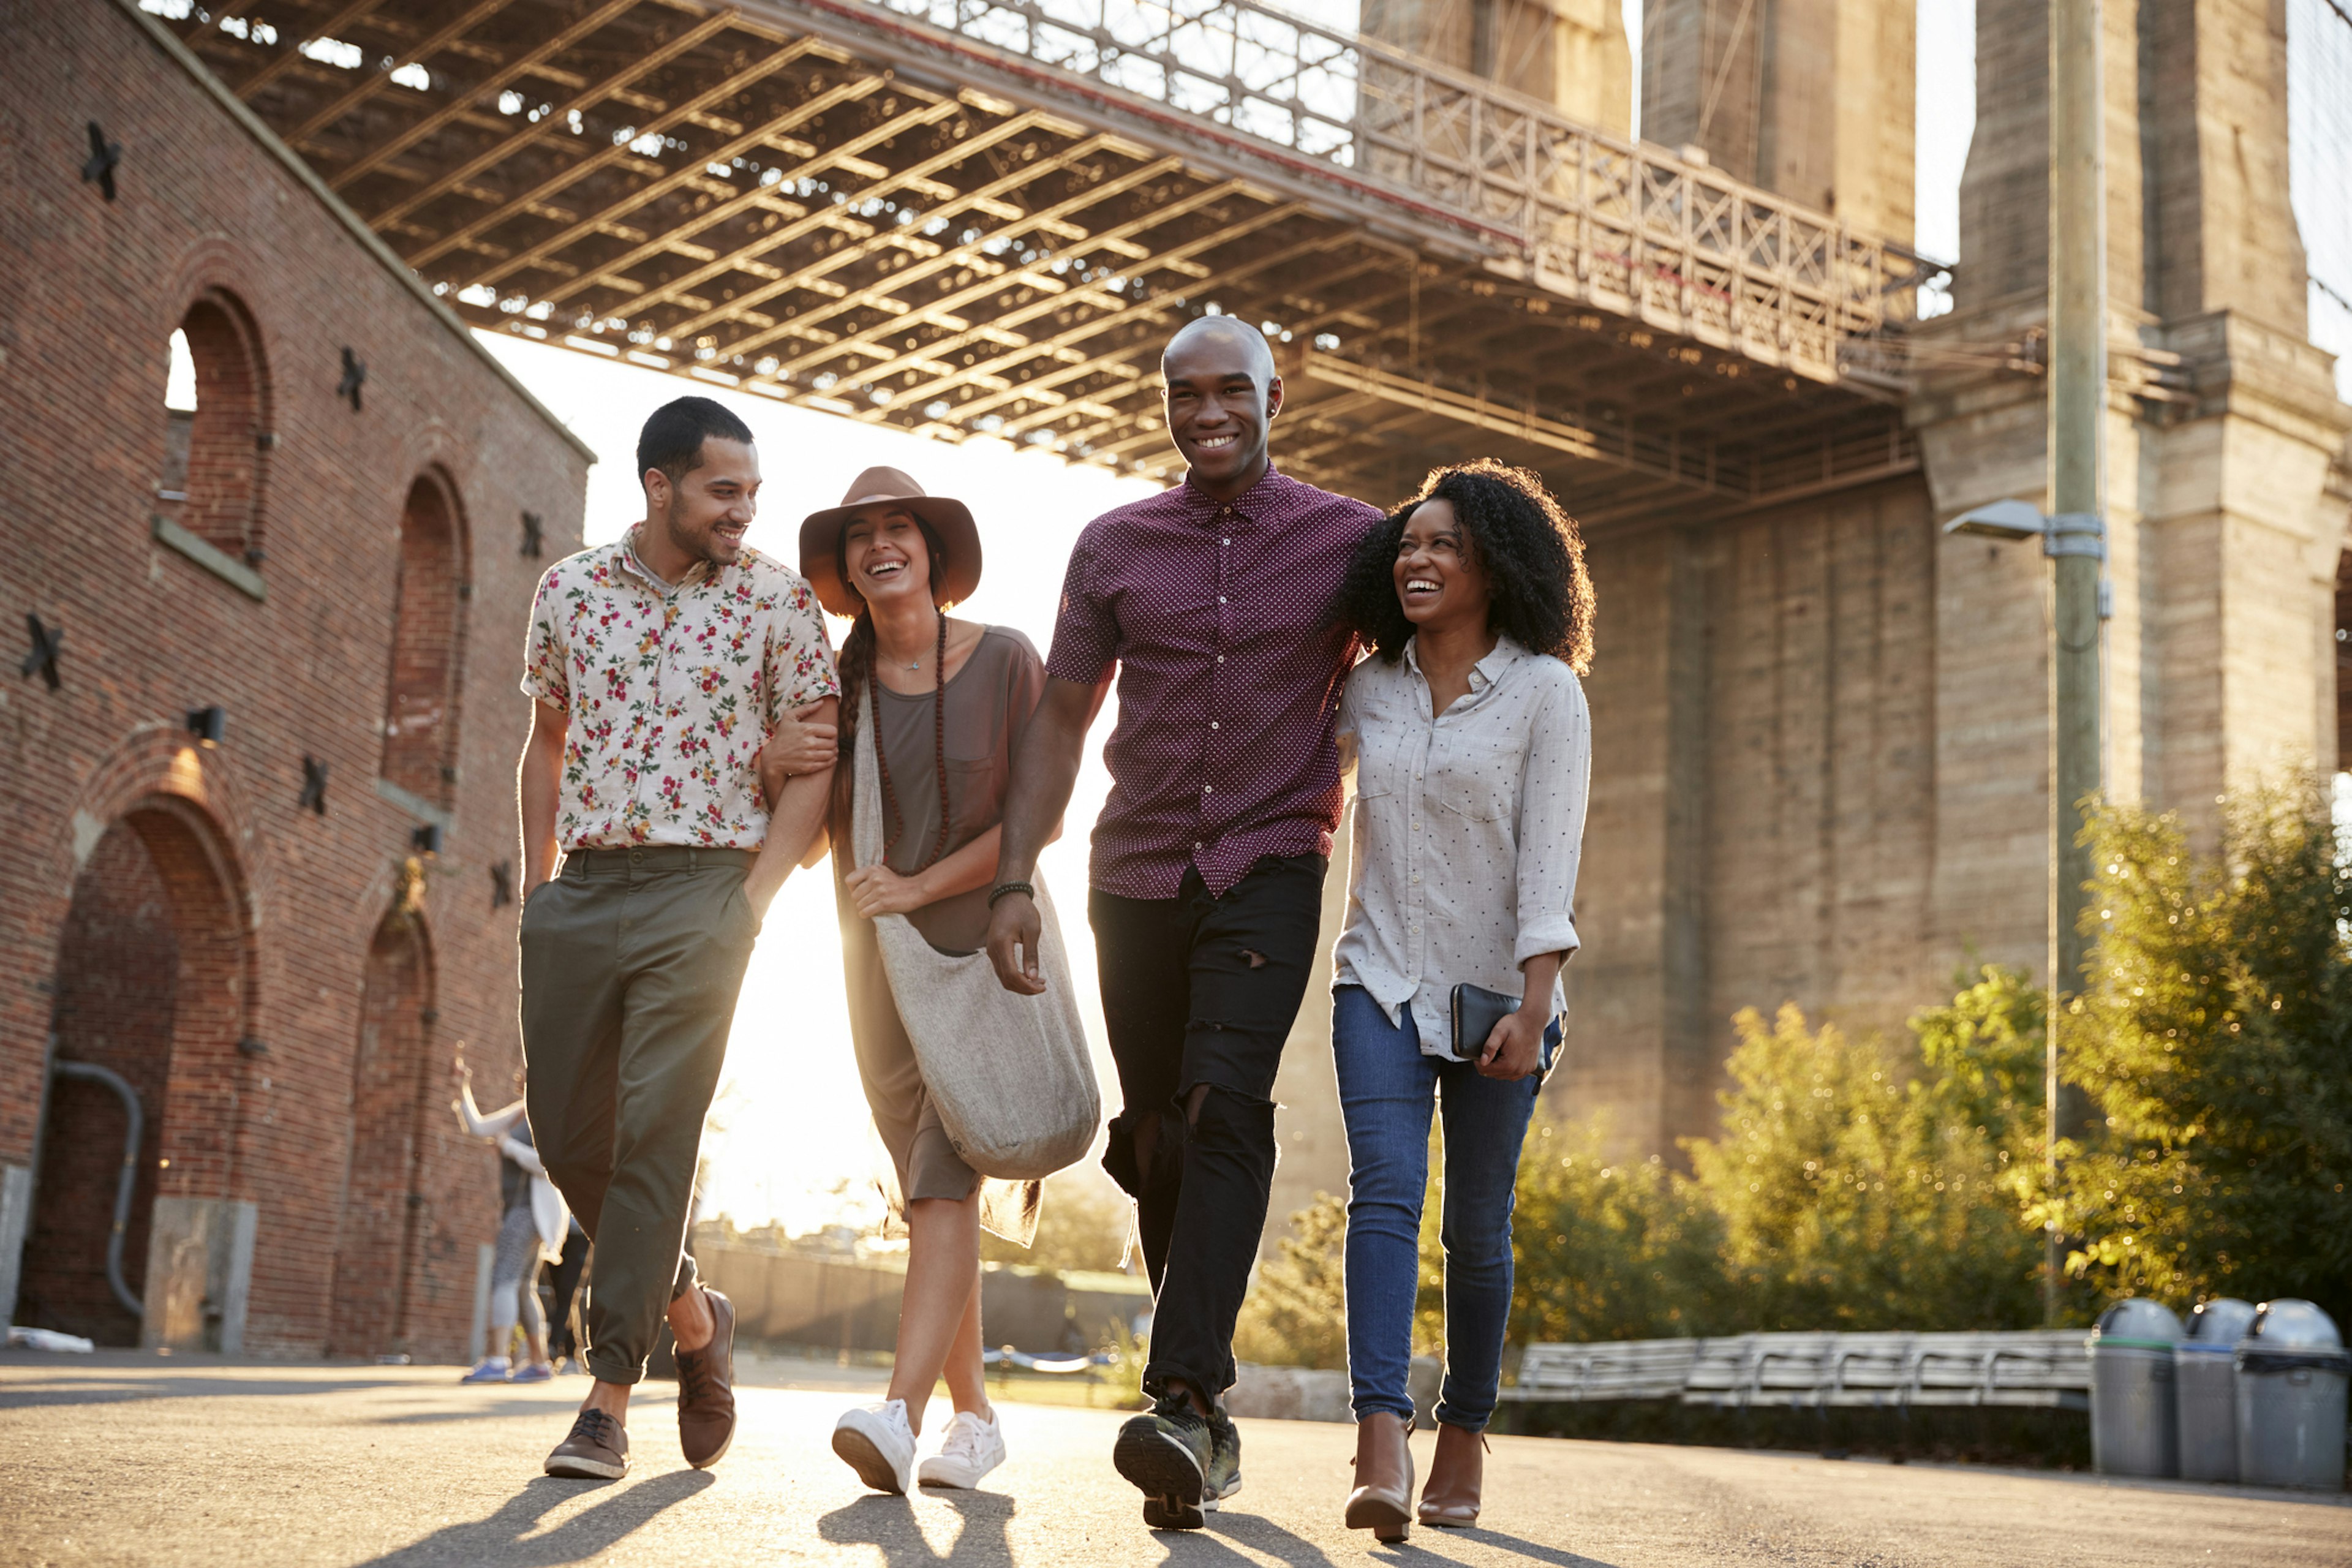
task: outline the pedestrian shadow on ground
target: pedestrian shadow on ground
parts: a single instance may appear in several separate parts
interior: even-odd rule
[[[427,1564],[496,1564],[498,1568],[550,1568],[595,1559],[663,1511],[701,1493],[716,1481],[710,1472],[689,1469],[663,1473],[632,1486],[543,1477],[533,1480],[488,1519],[448,1525],[410,1544],[369,1561],[358,1568],[424,1568]],[[591,1505],[542,1534],[530,1534],[550,1511],[583,1493],[603,1494]]]
[[[1217,1536],[1228,1537],[1248,1550],[1277,1560],[1291,1568],[1332,1568],[1331,1560],[1320,1546],[1260,1516],[1243,1513],[1219,1512],[1209,1516],[1206,1531],[1201,1534],[1162,1532],[1159,1538],[1168,1550],[1168,1563],[1214,1561],[1228,1555],[1238,1561],[1253,1561],[1213,1540]],[[1213,1553],[1202,1551],[1202,1544],[1213,1542],[1217,1549]]]
[[[201,1397],[330,1397],[404,1385],[403,1381],[358,1373],[347,1377],[282,1379],[199,1373],[128,1376],[95,1369],[59,1371],[42,1382],[13,1383],[0,1388],[0,1410],[92,1405]]]
[[[462,1409],[442,1406],[372,1417],[369,1424],[379,1426],[403,1426],[547,1415],[554,1409],[546,1400],[519,1397],[485,1395],[481,1402]],[[438,1390],[424,1390],[419,1392],[438,1394]]]
[[[871,1493],[819,1518],[820,1538],[832,1544],[861,1544],[880,1547],[887,1568],[913,1568],[948,1562],[1009,1564],[1013,1561],[1008,1528],[1015,1509],[1014,1499],[1001,1493],[940,1489],[924,1491],[923,1500],[942,1503],[961,1516],[963,1523],[956,1538],[944,1551],[932,1547],[922,1529],[910,1499]]]
[[[1442,1530],[1416,1525],[1408,1542],[1375,1548],[1381,1562],[1419,1562],[1430,1564],[1459,1563],[1464,1560],[1441,1549],[1452,1543],[1472,1543],[1556,1568],[1613,1568],[1610,1563],[1558,1548],[1544,1545],[1491,1529],[1480,1528]]]

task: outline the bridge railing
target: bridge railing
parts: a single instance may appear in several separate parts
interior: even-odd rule
[[[1381,195],[1402,199],[1476,235],[1529,283],[1719,348],[1827,380],[1886,358],[1881,341],[1916,315],[1919,291],[1942,271],[1900,247],[1662,149],[1580,126],[1540,101],[1345,30],[1322,26],[1255,0],[872,0],[881,9],[1249,137]]]
[[[1528,1346],[1515,1384],[1501,1391],[1502,1399],[1524,1403],[1664,1399],[1713,1406],[1878,1407],[1972,1405],[2087,1409],[2090,1367],[2085,1331],[2074,1330],[1968,1332],[1756,1333],[1727,1337]]]

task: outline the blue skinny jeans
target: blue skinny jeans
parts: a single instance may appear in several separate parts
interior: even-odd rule
[[[1332,1034],[1337,1078],[1351,1159],[1344,1279],[1352,1406],[1358,1418],[1382,1410],[1410,1420],[1414,1411],[1409,1390],[1412,1330],[1419,1281],[1418,1249],[1433,1110],[1442,1118],[1444,1170],[1441,1236],[1444,1254],[1445,1365],[1437,1421],[1473,1431],[1485,1430],[1496,1405],[1513,1282],[1512,1223],[1517,1164],[1542,1079],[1505,1081],[1480,1077],[1474,1065],[1423,1055],[1409,1007],[1392,1026],[1380,1005],[1361,986],[1335,990]],[[1559,1039],[1557,1023],[1546,1034],[1544,1059],[1548,1067]]]

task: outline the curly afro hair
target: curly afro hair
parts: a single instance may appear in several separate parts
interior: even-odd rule
[[[1427,500],[1446,500],[1464,526],[1490,584],[1489,629],[1511,637],[1531,651],[1559,658],[1580,675],[1590,673],[1595,603],[1579,529],[1535,473],[1486,458],[1432,470],[1418,492],[1371,530],[1355,552],[1342,593],[1341,615],[1382,659],[1399,660],[1414,630],[1400,603],[1392,573],[1399,545],[1412,513]]]

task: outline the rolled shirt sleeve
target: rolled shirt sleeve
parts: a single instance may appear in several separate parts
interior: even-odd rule
[[[1532,718],[1520,783],[1516,864],[1517,928],[1513,960],[1517,967],[1543,953],[1573,952],[1580,944],[1573,907],[1589,789],[1591,742],[1589,710],[1580,681],[1562,667],[1560,682],[1540,705]]]
[[[763,685],[771,696],[771,710],[764,717],[770,731],[786,716],[839,693],[838,677],[830,639],[812,591],[803,584],[796,584],[781,616],[774,622],[766,645]]]
[[[555,603],[557,570],[551,567],[541,578],[534,597],[528,628],[520,689],[536,700],[560,711],[569,711],[570,671]]]

